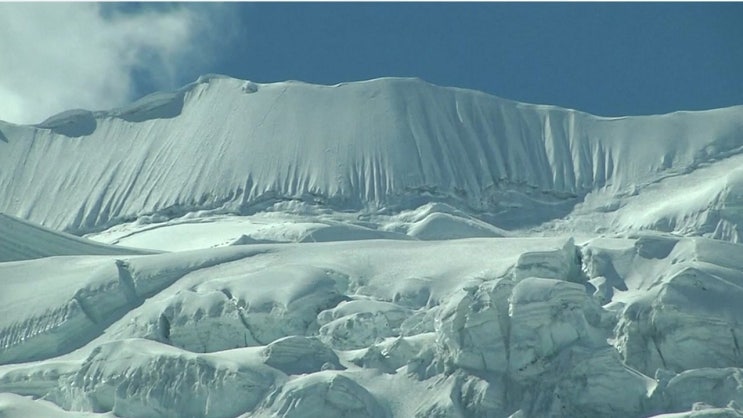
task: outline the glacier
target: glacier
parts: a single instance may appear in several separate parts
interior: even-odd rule
[[[608,118],[553,106],[520,103],[470,90],[437,86],[418,79],[387,78],[325,86],[297,82],[261,83],[208,74],[176,91],[153,93],[123,108],[101,111],[69,110],[34,126],[0,122],[0,416],[7,417],[688,417],[743,417],[743,208],[743,106],[663,115]]]

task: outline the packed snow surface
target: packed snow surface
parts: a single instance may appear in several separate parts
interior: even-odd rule
[[[210,75],[174,92],[152,94],[126,107],[109,111],[71,110],[31,127],[0,122],[0,417],[743,417],[743,221],[743,107],[642,117],[602,118],[562,108],[517,103],[469,90],[437,87],[416,79],[381,79],[326,87],[295,82],[265,84]]]

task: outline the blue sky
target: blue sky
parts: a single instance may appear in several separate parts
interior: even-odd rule
[[[510,99],[534,103],[552,104],[607,116],[655,114],[681,110],[697,110],[743,104],[743,3],[174,3],[33,3],[0,3],[0,56],[14,57],[14,66],[0,69],[0,95],[7,100],[0,104],[0,120],[38,121],[44,115],[75,107],[103,109],[124,104],[151,91],[175,88],[192,81],[204,73],[219,73],[260,82],[295,80],[326,84],[388,76],[418,77],[436,84],[476,89]]]
[[[221,61],[215,71],[257,81],[298,80],[321,83],[332,83],[386,76],[416,76],[436,84],[477,89],[513,100],[560,105],[602,115],[649,114],[743,104],[743,4],[727,3],[405,3],[332,3],[294,4],[264,3],[237,5],[243,32],[240,40]]]

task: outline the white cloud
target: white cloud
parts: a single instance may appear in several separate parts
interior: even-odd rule
[[[172,88],[179,72],[179,65],[189,61],[191,67],[210,58],[201,53],[206,37],[202,35],[219,26],[209,22],[209,13],[201,13],[195,8],[180,7],[164,9],[149,8],[123,13],[114,9],[102,14],[102,5],[95,3],[0,3],[0,119],[16,123],[37,123],[58,112],[75,108],[97,110],[120,106],[131,100],[135,90],[135,73],[148,79],[149,83],[159,88]]]

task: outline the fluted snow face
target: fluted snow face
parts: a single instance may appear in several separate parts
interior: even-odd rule
[[[325,204],[337,209],[406,209],[430,200],[449,201],[471,209],[499,214],[495,221],[508,228],[535,224],[563,215],[587,193],[607,186],[613,193],[630,193],[632,189],[730,154],[743,145],[742,108],[649,117],[607,119],[553,107],[518,104],[474,91],[439,87],[415,79],[383,79],[332,86],[319,86],[293,82],[253,85],[246,91],[244,81],[223,77],[205,77],[175,93],[151,95],[128,108],[107,112],[62,114],[36,127],[1,124],[0,129],[7,140],[0,143],[0,210],[57,229],[84,231],[155,213],[171,216],[197,209],[224,208],[239,211],[273,199],[301,199]],[[531,216],[514,209],[514,205],[533,209]]]

